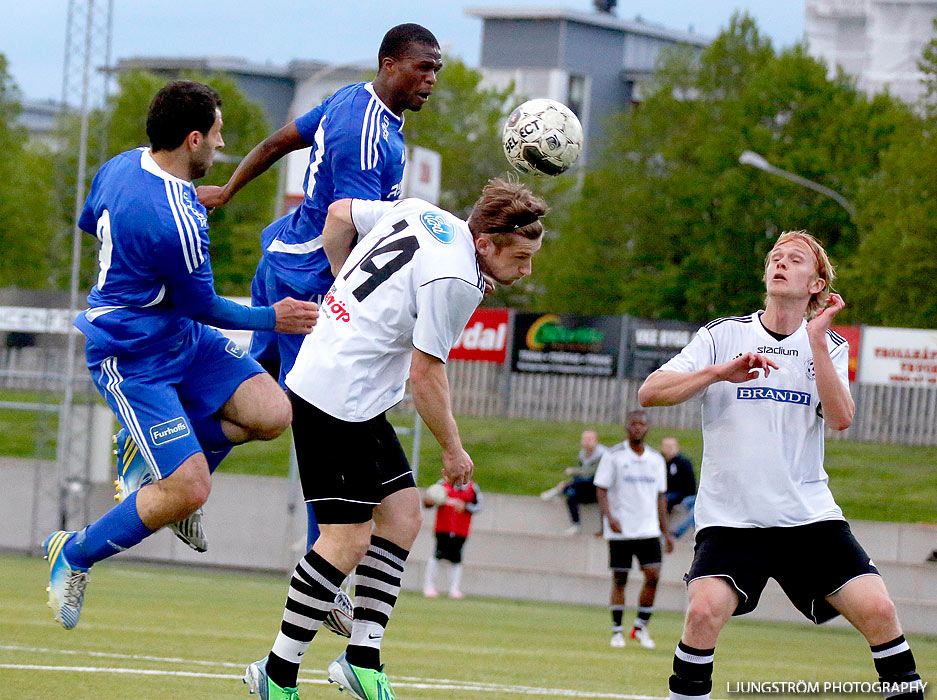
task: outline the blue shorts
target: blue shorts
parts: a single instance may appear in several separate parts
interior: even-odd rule
[[[270,369],[279,364],[278,379],[281,386],[285,389],[285,377],[294,364],[305,335],[301,334],[285,334],[272,331],[256,331],[251,335],[250,356]],[[251,286],[252,306],[270,306],[288,296],[298,300],[321,303],[323,294],[300,290],[288,284],[278,277],[276,271],[263,256],[258,264]]]
[[[263,368],[235,343],[213,328],[195,322],[177,347],[158,355],[108,356],[90,342],[86,343],[86,357],[93,380],[124,428],[131,434],[147,462],[154,468],[160,479],[174,472],[187,458],[204,451],[199,441],[199,428],[212,418],[243,382],[253,376],[264,372]]]

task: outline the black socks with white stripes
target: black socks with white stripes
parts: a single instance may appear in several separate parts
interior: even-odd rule
[[[708,700],[712,689],[712,677],[714,662],[714,648],[706,649],[698,649],[687,645],[680,641],[674,655],[673,666],[674,674],[670,676],[669,682],[670,700]]]
[[[296,687],[299,668],[302,657],[326,616],[333,607],[336,594],[345,577],[343,573],[311,549],[298,563],[291,580],[280,631],[268,657],[266,671],[271,680],[282,688]]]
[[[380,648],[384,632],[401,589],[401,578],[409,552],[388,540],[372,535],[370,546],[365,556],[356,568],[354,620],[351,639],[346,652],[346,661],[355,666],[380,670]]]
[[[923,689],[920,676],[916,671],[915,661],[909,645],[904,636],[901,635],[895,639],[883,644],[870,646],[875,667],[883,686],[887,683],[889,687],[885,695],[889,700],[923,700]]]

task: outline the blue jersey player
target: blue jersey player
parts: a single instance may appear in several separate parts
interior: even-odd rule
[[[266,305],[288,296],[318,302],[334,282],[320,236],[330,203],[341,199],[396,200],[400,194],[405,158],[403,129],[405,110],[419,111],[431,95],[442,64],[439,43],[430,31],[417,24],[403,24],[388,30],[378,51],[379,69],[374,81],[346,86],[307,113],[297,118],[261,142],[243,159],[224,187],[202,186],[197,189],[200,202],[210,208],[223,206],[244,186],[289,152],[312,146],[304,184],[304,199],[297,209],[270,224],[261,234],[263,254],[251,285],[254,305]],[[281,385],[294,362],[303,338],[275,332],[254,332],[250,354],[279,377]],[[307,506],[310,524],[309,546],[318,534],[311,507]]]
[[[379,69],[374,81],[346,86],[307,113],[294,120],[261,142],[243,159],[224,187],[202,186],[197,189],[200,202],[210,208],[223,206],[245,185],[291,151],[311,147],[309,165],[305,174],[303,202],[297,209],[271,223],[261,234],[263,255],[251,286],[255,304],[265,304],[288,296],[316,301],[327,292],[334,280],[320,239],[329,204],[340,199],[396,200],[400,194],[405,158],[403,129],[405,110],[419,111],[431,95],[442,63],[438,42],[430,31],[417,24],[403,24],[388,30],[378,51]],[[294,362],[303,338],[275,333],[254,333],[250,354],[267,366],[276,366],[281,383]]]
[[[43,543],[51,566],[49,601],[57,619],[69,630],[77,625],[92,564],[133,546],[167,524],[194,549],[206,549],[197,513],[210,492],[211,473],[235,443],[277,437],[291,422],[291,407],[284,393],[252,358],[208,324],[225,328],[267,330],[301,334],[310,332],[318,314],[316,304],[289,298],[272,306],[248,307],[218,297],[214,291],[205,208],[198,203],[191,180],[203,176],[211,166],[216,148],[222,148],[220,99],[211,87],[181,80],[161,88],[150,106],[146,128],[152,147],[125,152],[108,161],[96,175],[79,221],[80,227],[100,240],[98,280],[88,297],[89,308],[77,317],[75,324],[86,336],[86,357],[94,382],[124,427],[118,435],[119,505],[79,532],[57,531]]]

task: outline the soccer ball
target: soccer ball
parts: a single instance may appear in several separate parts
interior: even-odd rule
[[[436,483],[426,488],[426,497],[437,505],[441,505],[446,502],[448,495],[445,488],[442,484]]]
[[[352,628],[354,612],[354,606],[348,595],[340,588],[334,600],[333,607],[324,620],[323,625],[328,629],[338,635],[350,638]]]
[[[551,99],[539,98],[524,102],[512,112],[504,126],[502,136],[503,149],[507,159],[514,169],[526,174],[544,174],[554,176],[566,171],[578,158],[582,149],[583,135],[581,124],[575,114],[565,105]]]

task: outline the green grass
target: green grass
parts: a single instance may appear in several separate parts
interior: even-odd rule
[[[596,428],[601,442],[609,446],[624,439],[622,427],[609,424],[590,424],[463,416],[458,419],[463,441],[476,466],[476,479],[485,491],[534,496],[563,478],[563,469],[574,464],[583,428]],[[937,448],[843,441],[827,441],[826,463],[835,497],[848,518],[908,522],[933,521],[937,486],[933,468],[937,461]],[[56,415],[0,409],[0,456],[54,458]],[[220,468],[225,472],[285,477],[288,470],[289,434],[274,441],[249,443],[234,450]],[[442,452],[429,431],[424,428],[420,454],[419,485],[426,486],[438,479]],[[702,452],[702,438],[699,430],[678,430],[656,427],[651,430],[647,441],[656,448],[664,435],[675,435],[698,469]],[[413,427],[413,413],[390,414],[395,425]],[[38,400],[42,395],[0,392],[0,397],[9,400]],[[407,453],[411,455],[411,438],[405,435],[400,439]]]
[[[33,700],[111,700],[171,698],[190,700],[249,697],[239,679],[245,665],[266,654],[277,632],[287,585],[287,576],[135,565],[112,561],[94,568],[80,625],[69,633],[60,628],[45,605],[47,570],[44,560],[0,555],[0,696]],[[383,657],[399,697],[418,700],[560,696],[560,691],[663,697],[682,620],[676,613],[656,613],[651,624],[659,648],[650,652],[631,644],[623,650],[608,648],[609,618],[604,607],[514,602],[493,599],[429,600],[404,592],[389,627]],[[727,682],[778,680],[875,681],[875,674],[867,645],[855,630],[737,620],[727,625],[718,645],[713,698],[739,697],[726,692]],[[323,631],[305,654],[300,687],[303,698],[348,698],[325,684],[324,668],[343,648],[342,639]],[[937,680],[937,637],[909,636],[924,680]],[[501,684],[487,689],[469,687],[471,683]],[[42,665],[52,669],[10,668],[15,665]],[[522,692],[517,685],[536,689]]]

